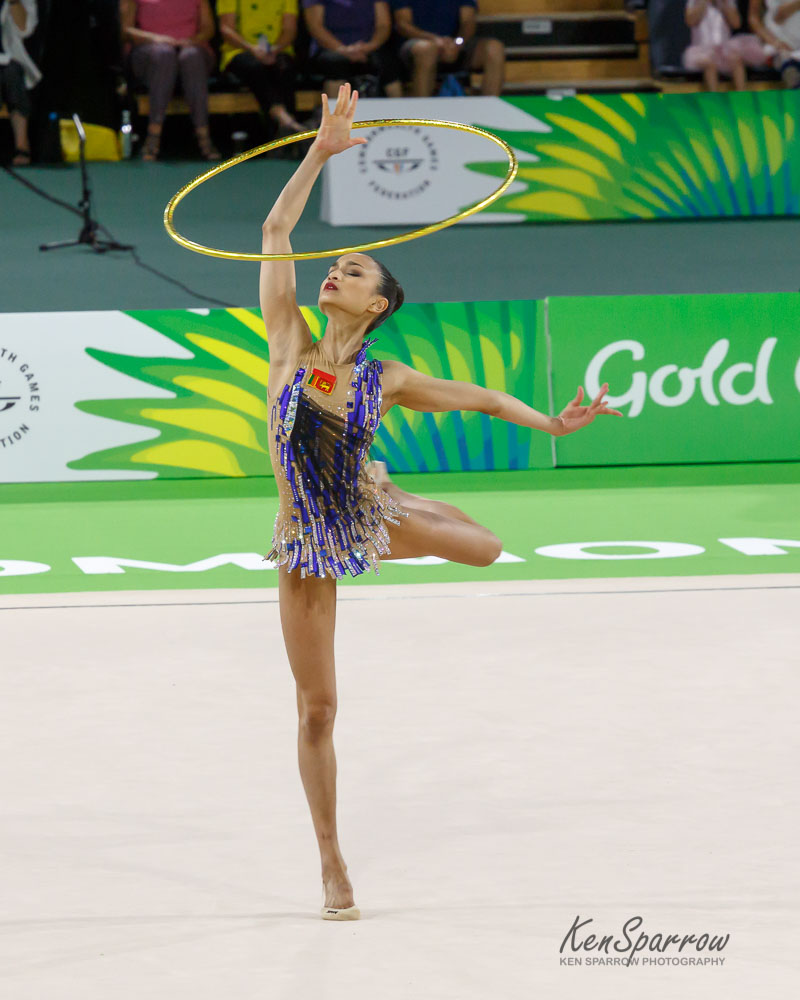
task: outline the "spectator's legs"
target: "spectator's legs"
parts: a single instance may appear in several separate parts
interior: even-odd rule
[[[213,55],[202,45],[183,46],[178,52],[178,64],[184,95],[189,105],[192,120],[202,156],[208,160],[218,160],[220,155],[211,142],[208,127],[208,77],[214,62]]]
[[[733,36],[726,44],[726,49],[740,57],[746,66],[755,67],[764,67],[769,63],[763,44],[758,36],[744,33]]]
[[[10,116],[14,139],[17,152],[14,156],[12,162],[14,166],[26,165],[30,163],[30,148],[28,134],[28,118],[17,111],[11,111]]]
[[[741,58],[730,58],[730,69],[733,85],[733,89],[739,91],[747,90],[747,77],[744,63]]]
[[[158,156],[161,134],[167,106],[173,94],[178,71],[177,53],[175,47],[167,43],[143,43],[132,48],[130,59],[134,75],[147,86],[149,98],[148,134],[142,154],[144,160],[155,160]]]
[[[702,72],[706,89],[710,91],[716,91],[720,88],[717,68],[715,60],[714,46],[697,45],[688,47],[684,52],[683,57],[684,66],[689,70]]]
[[[366,64],[354,63],[342,55],[329,51],[320,51],[314,58],[311,64],[312,70],[324,77],[323,89],[329,99],[335,100],[338,96],[340,86],[349,80],[359,72],[358,67]]]
[[[402,75],[402,65],[398,57],[389,44],[385,44],[380,48],[369,55],[368,62],[369,71],[378,76],[379,85],[388,97],[403,97],[404,93],[401,79]]]
[[[733,38],[718,47],[717,52],[716,64],[718,71],[732,78],[732,89],[738,91],[747,90],[747,75],[743,55],[736,44],[733,44]]]
[[[178,52],[178,64],[183,92],[189,106],[193,124],[196,130],[208,128],[208,77],[213,65],[213,58],[210,52],[202,46],[183,46]]]
[[[407,48],[412,64],[412,95],[416,97],[426,97],[432,95],[435,86],[438,57],[438,49],[435,42],[425,39],[412,39]]]
[[[174,47],[166,43],[144,43],[134,47],[131,53],[131,62],[135,75],[147,85],[150,105],[149,124],[161,126],[164,120],[167,106],[173,94],[177,73],[177,53]]]
[[[484,95],[499,96],[503,91],[505,72],[505,49],[503,43],[493,38],[480,38],[476,42],[470,68],[474,70],[482,70],[482,78],[481,93]]]
[[[719,77],[717,67],[711,60],[703,69],[703,76],[705,88],[709,91],[714,92],[719,91]]]
[[[303,127],[292,114],[289,108],[291,101],[295,76],[293,62],[289,59],[281,59],[280,54],[277,62],[271,66],[263,64],[251,52],[240,52],[228,63],[227,70],[251,90],[258,101],[264,116],[293,131],[302,131]]]
[[[10,116],[16,151],[12,161],[13,166],[29,165],[31,160],[28,133],[28,121],[30,114],[30,99],[25,84],[23,67],[13,59],[0,68],[0,107],[2,107],[3,93],[5,93]]]

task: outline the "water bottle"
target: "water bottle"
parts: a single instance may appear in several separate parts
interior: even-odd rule
[[[122,111],[121,137],[123,158],[130,158],[131,154],[131,137],[132,129],[130,112],[127,108]]]

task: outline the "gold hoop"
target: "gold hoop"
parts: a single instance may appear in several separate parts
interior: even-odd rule
[[[492,133],[477,127],[455,122],[421,119],[385,119],[353,122],[352,129],[398,125],[411,125],[449,128],[473,134],[491,140],[503,150],[509,161],[508,171],[501,185],[492,193],[466,209],[438,222],[424,226],[407,233],[367,243],[321,251],[283,254],[240,254],[204,246],[179,235],[173,224],[174,209],[181,200],[194,189],[217,174],[261,153],[316,136],[319,129],[288,136],[243,152],[213,167],[184,186],[169,200],[164,213],[164,225],[169,235],[183,247],[207,255],[227,259],[254,261],[309,260],[380,248],[421,237],[447,227],[485,208],[503,194],[514,180],[518,169],[517,157],[505,141]]]

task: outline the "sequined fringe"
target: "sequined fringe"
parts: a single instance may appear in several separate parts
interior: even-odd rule
[[[409,516],[384,489],[376,487],[372,495],[366,490],[360,491],[358,505],[326,531],[322,538],[322,526],[318,524],[310,526],[303,539],[298,522],[293,523],[279,512],[276,517],[272,548],[265,558],[277,567],[286,564],[290,572],[299,567],[301,579],[307,576],[342,578],[348,571],[354,577],[371,570],[379,576],[379,557],[389,552],[389,533],[382,521],[387,520],[395,524],[401,524],[400,518]],[[356,533],[356,523],[362,528],[363,536]]]

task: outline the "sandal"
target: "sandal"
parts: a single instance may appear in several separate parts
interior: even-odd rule
[[[148,131],[146,138],[141,151],[142,160],[149,162],[157,160],[160,149],[161,133],[156,133]]]
[[[221,159],[221,155],[212,142],[208,131],[201,132],[196,130],[196,137],[202,158],[208,161],[217,161]]]
[[[31,154],[29,149],[15,148],[11,166],[27,166],[31,164]],[[24,160],[20,160],[19,157],[24,157]]]

